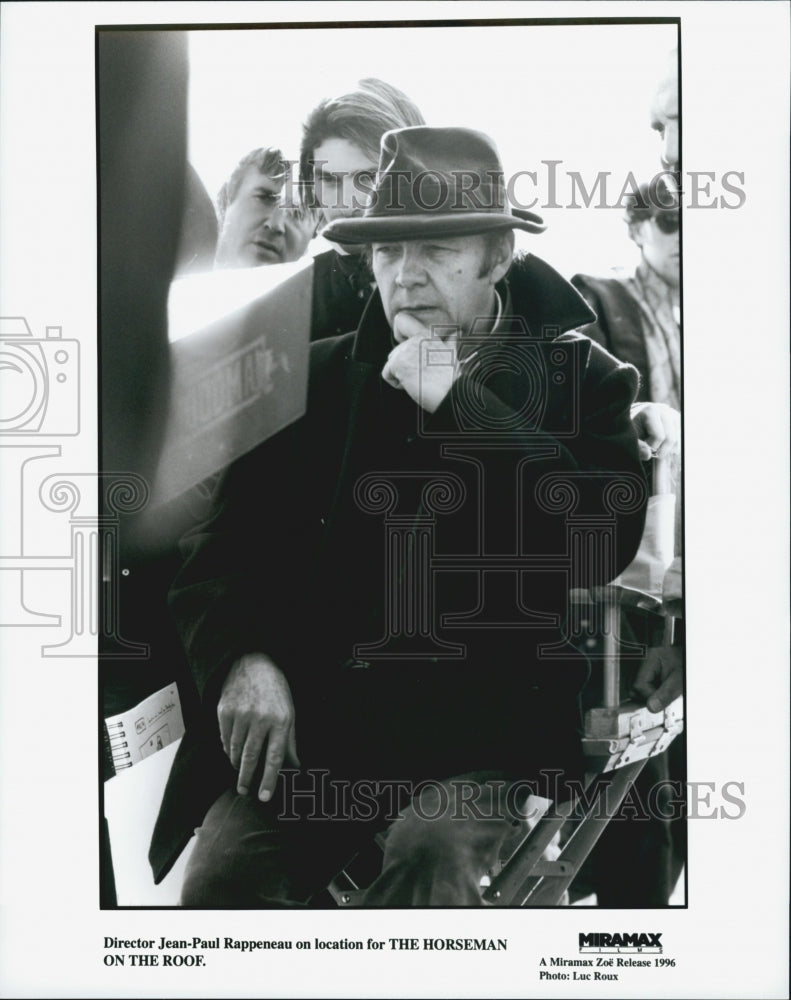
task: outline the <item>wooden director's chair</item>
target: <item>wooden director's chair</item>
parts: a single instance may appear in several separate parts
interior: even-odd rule
[[[620,623],[624,589],[610,584],[588,598],[598,601],[602,626],[602,704],[585,712],[582,744],[587,764],[583,792],[557,805],[551,805],[507,858],[501,858],[481,883],[482,901],[485,905],[515,907],[558,906],[608,824],[618,810],[649,759],[665,752],[672,741],[683,731],[683,696],[679,696],[661,712],[650,712],[646,706],[630,700],[621,701],[621,676]],[[385,834],[377,834],[372,846],[373,853],[360,852],[326,887],[337,905],[344,907],[358,906],[365,886],[377,876]],[[670,492],[669,475],[666,462],[654,462],[654,494],[663,496]],[[656,600],[654,610],[664,618],[663,646],[671,646],[674,640],[675,621]],[[546,850],[560,839],[563,845],[557,860],[546,859]]]

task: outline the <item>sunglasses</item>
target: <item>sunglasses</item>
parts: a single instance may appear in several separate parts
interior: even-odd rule
[[[652,217],[658,229],[665,234],[671,234],[678,231],[680,223],[679,211],[675,209],[657,211]]]

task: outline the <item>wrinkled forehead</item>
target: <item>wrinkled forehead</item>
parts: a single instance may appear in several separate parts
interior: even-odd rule
[[[422,233],[408,239],[402,238],[390,240],[383,239],[378,241],[372,241],[371,246],[373,248],[384,246],[400,251],[409,250],[420,252],[443,248],[460,253],[479,253],[489,244],[490,236],[479,234],[450,237]]]
[[[254,164],[248,167],[238,191],[248,193],[257,190],[271,194],[278,194],[284,186],[285,180],[284,176],[274,177],[267,174]]]
[[[297,221],[302,221],[310,217],[310,213],[300,201],[297,186],[286,176],[272,176],[263,172],[253,164],[248,170],[238,191],[237,196],[244,195],[254,195],[258,193],[265,195],[279,195],[275,206],[284,210]]]
[[[343,175],[363,172],[376,173],[379,160],[378,148],[369,150],[346,138],[339,136],[330,136],[318,145],[313,152],[313,161],[314,173],[325,175]]]

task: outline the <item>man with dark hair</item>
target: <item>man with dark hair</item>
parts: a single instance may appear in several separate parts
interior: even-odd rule
[[[645,489],[630,412],[637,374],[573,330],[592,316],[579,294],[547,264],[528,254],[512,282],[513,229],[542,232],[541,219],[508,206],[498,153],[489,137],[469,129],[412,127],[384,134],[375,197],[362,216],[333,220],[325,234],[346,246],[370,246],[377,288],[355,333],[312,345],[307,415],[230,467],[217,492],[211,521],[184,542],[186,561],[170,598],[204,705],[203,724],[188,731],[175,760],[150,854],[158,879],[201,819],[183,890],[183,905],[217,907],[306,905],[374,827],[387,826],[382,867],[360,902],[372,906],[481,905],[481,877],[524,826],[527,793],[564,798],[564,777],[578,777],[581,765],[576,698],[588,666],[562,628],[569,588],[606,582],[632,559],[643,528]],[[418,200],[408,181],[428,169],[434,179]],[[473,200],[461,176],[479,181]]]
[[[650,184],[645,183],[627,200],[625,215],[629,236],[640,249],[641,259],[633,274],[611,278],[599,278],[576,274],[571,280],[591,304],[597,316],[597,323],[585,328],[585,332],[617,357],[634,365],[640,374],[639,400],[666,404],[677,410],[680,406],[680,321],[679,208],[677,199],[660,178]]]
[[[376,171],[381,136],[389,130],[425,124],[423,117],[413,102],[394,86],[374,78],[360,80],[357,89],[338,97],[324,100],[309,114],[304,124],[300,155],[300,187],[305,204],[320,212],[325,225],[335,219],[361,215]],[[373,280],[366,259],[354,248],[339,247],[315,257],[311,336],[313,340],[344,333],[356,328],[370,294]]]
[[[325,222],[361,214],[377,166],[381,137],[387,131],[426,124],[416,105],[396,87],[375,78],[359,80],[358,89],[338,97],[323,100],[309,115],[304,124],[300,156],[300,179],[306,192],[311,192],[313,197],[311,204],[322,211]]]
[[[312,210],[297,202],[287,181],[291,166],[279,149],[269,147],[254,149],[243,157],[218,193],[216,204],[219,221],[219,231],[215,261],[215,268],[242,268],[297,260],[303,255],[315,231],[316,219]]]

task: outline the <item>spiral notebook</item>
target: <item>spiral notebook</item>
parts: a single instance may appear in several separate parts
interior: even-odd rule
[[[129,710],[104,720],[104,779],[115,775],[162,749],[182,736],[185,730],[177,684],[173,683],[153,694]]]

